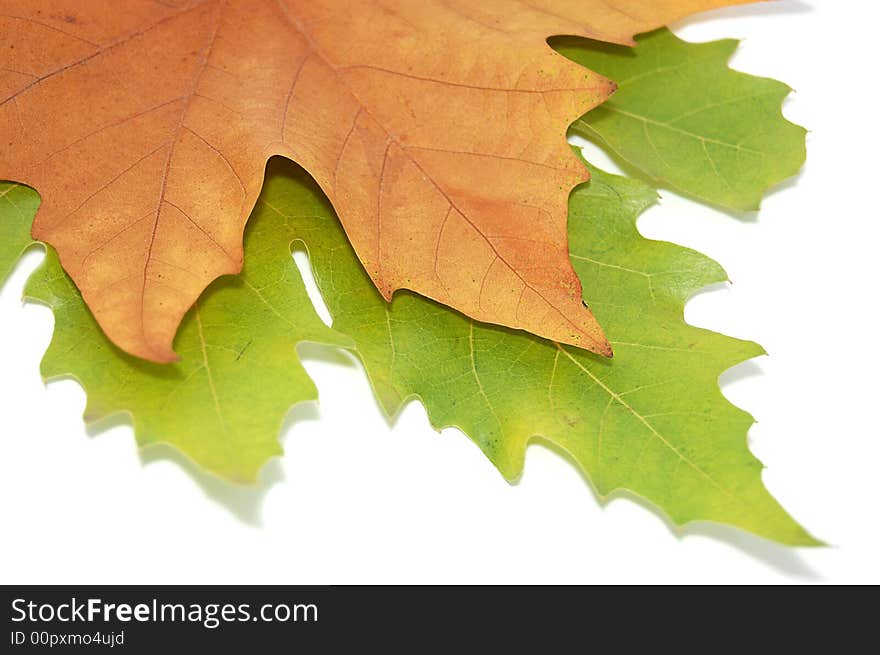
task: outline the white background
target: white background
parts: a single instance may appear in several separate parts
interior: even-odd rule
[[[686,308],[689,322],[762,343],[771,355],[742,365],[721,377],[726,396],[758,417],[749,437],[753,451],[767,466],[763,481],[789,511],[831,548],[791,550],[719,525],[701,525],[677,534],[655,510],[623,497],[601,506],[578,471],[549,451],[532,445],[521,483],[509,486],[465,436],[454,430],[434,433],[419,405],[410,404],[394,428],[385,423],[359,366],[346,356],[328,356],[315,348],[301,349],[321,392],[321,405],[298,406],[285,426],[285,457],[268,465],[256,489],[233,488],[198,472],[167,448],[137,452],[131,428],[122,419],[101,430],[85,430],[80,419],[85,397],[77,383],[42,384],[37,367],[53,328],[50,310],[19,303],[24,280],[43,255],[32,251],[0,294],[0,583],[317,583],[880,582],[878,375],[877,285],[878,233],[876,30],[880,13],[870,1],[783,2],[718,11],[675,25],[677,33],[694,42],[724,37],[746,38],[733,62],[737,69],[781,79],[798,90],[784,106],[787,117],[810,128],[808,164],[800,177],[768,196],[759,215],[731,216],[669,194],[639,222],[644,235],[692,246],[722,262],[735,284],[699,294]],[[613,169],[604,159],[588,151],[594,162]]]

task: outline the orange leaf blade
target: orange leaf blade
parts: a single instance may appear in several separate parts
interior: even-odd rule
[[[588,176],[565,142],[567,125],[613,93],[614,84],[551,51],[544,39],[564,32],[619,41],[693,11],[738,1],[666,0],[660,2],[464,1],[240,0],[165,3],[129,0],[112,5],[61,0],[24,3],[0,0],[0,44],[5,57],[0,79],[0,177],[33,185],[43,197],[33,236],[52,244],[108,338],[127,352],[159,362],[174,360],[172,344],[180,320],[213,278],[242,269],[242,231],[260,191],[266,160],[275,153],[292,158],[310,172],[333,204],[361,261],[385,297],[404,287],[449,305],[476,319],[520,329],[611,356],[603,331],[582,301],[581,285],[568,259],[566,217],[568,192]]]

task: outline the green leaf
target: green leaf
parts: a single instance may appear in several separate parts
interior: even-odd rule
[[[77,375],[89,392],[88,419],[126,410],[132,414],[139,442],[169,441],[208,469],[228,478],[250,481],[266,458],[278,452],[275,433],[289,405],[315,395],[290,346],[304,338],[351,346],[349,341],[324,327],[313,313],[289,253],[291,241],[299,239],[309,248],[318,284],[334,317],[334,327],[352,337],[383,408],[391,417],[412,397],[421,398],[435,427],[457,426],[470,436],[508,480],[520,476],[528,441],[540,436],[568,453],[590,478],[601,497],[626,488],[660,506],[678,525],[701,519],[730,524],[790,545],[818,544],[771,497],[761,482],[761,464],[747,451],[746,434],[753,419],[723,398],[716,379],[728,367],[763,352],[759,346],[686,325],[682,317],[684,301],[701,287],[727,278],[717,263],[688,249],[642,238],[635,227],[637,215],[656,198],[647,185],[594,170],[592,182],[571,194],[569,233],[573,264],[593,290],[593,308],[611,337],[616,354],[612,361],[511,330],[478,324],[456,312],[411,293],[399,293],[389,306],[378,294],[356,258],[326,198],[304,171],[276,158],[247,232],[245,274],[217,282],[186,320],[176,345],[184,360],[175,366],[158,366],[125,356],[105,340],[52,252],[29,284],[28,294],[50,305],[56,313],[56,333],[42,368],[46,376]]]
[[[45,378],[75,377],[85,389],[88,397],[85,419],[91,422],[122,411],[131,415],[138,443],[143,446],[161,442],[172,444],[208,471],[233,481],[253,482],[265,461],[282,452],[277,438],[283,419],[293,404],[317,398],[317,392],[295,353],[295,344],[304,340],[349,347],[351,341],[324,325],[315,312],[290,253],[290,241],[269,221],[251,220],[245,243],[246,265],[241,276],[221,278],[211,285],[183,322],[174,345],[182,360],[174,365],[157,365],[129,356],[111,344],[101,332],[71,280],[64,274],[54,250],[48,249],[45,261],[27,283],[26,296],[48,305],[54,311],[56,327],[40,369]],[[31,242],[26,235],[38,203],[36,193],[16,184],[3,197],[15,199],[15,212],[0,208],[0,235],[14,237],[0,252],[0,272],[11,268],[19,252]]]
[[[700,44],[682,41],[665,28],[639,37],[635,49],[605,44],[574,37],[560,37],[552,40],[553,47],[565,56],[616,81],[620,86],[613,98],[573,123],[572,131],[606,146],[659,184],[712,203],[739,210],[757,210],[765,190],[798,173],[805,159],[805,130],[783,118],[780,105],[792,89],[780,82],[735,71],[726,66],[738,43],[733,39]]]
[[[661,507],[678,525],[699,519],[727,523],[787,544],[817,544],[772,498],[761,482],[761,465],[747,449],[746,434],[754,419],[728,402],[719,391],[718,375],[735,364],[764,352],[758,345],[686,325],[682,316],[685,300],[705,285],[727,279],[718,264],[689,249],[643,238],[634,227],[637,215],[655,200],[655,192],[642,183],[593,170],[592,182],[572,193],[569,226],[572,262],[593,293],[592,307],[612,338],[616,356],[610,360],[515,331],[479,324],[456,312],[411,293],[398,293],[389,306],[377,293],[355,257],[327,201],[305,172],[275,161],[255,213],[264,222],[276,214],[309,248],[317,281],[334,319],[334,327],[354,338],[382,407],[393,417],[408,398],[417,397],[425,404],[434,427],[457,426],[470,436],[508,480],[520,476],[528,441],[539,435],[567,452],[588,475],[603,498],[617,489],[629,489]]]
[[[39,202],[39,195],[30,188],[16,183],[0,182],[0,289],[23,253],[33,242],[30,236],[30,230]]]

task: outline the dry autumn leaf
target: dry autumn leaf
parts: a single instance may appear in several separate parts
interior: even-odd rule
[[[610,95],[614,84],[552,52],[544,39],[553,34],[572,34],[621,43],[688,13],[745,0],[487,0],[483,1],[229,0],[178,1],[0,0],[0,177],[32,185],[43,197],[33,236],[54,246],[106,334],[127,352],[159,362],[175,359],[171,344],[181,318],[213,278],[241,270],[243,228],[260,191],[267,157],[281,153],[304,166],[330,198],[362,263],[386,300],[398,288],[412,289],[479,320],[524,329],[544,337],[611,355],[602,330],[581,300],[581,286],[567,257],[566,204],[571,188],[588,177],[564,140],[567,125]]]

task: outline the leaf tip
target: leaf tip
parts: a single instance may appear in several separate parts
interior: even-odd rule
[[[161,348],[159,349],[151,349],[140,356],[144,359],[160,364],[172,364],[181,360],[180,356],[170,348]]]

